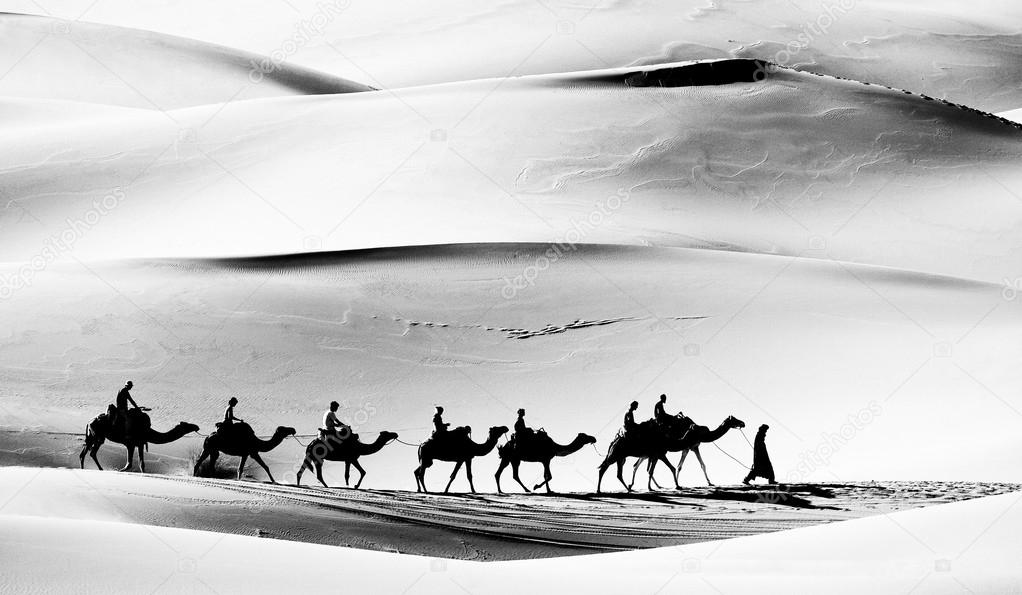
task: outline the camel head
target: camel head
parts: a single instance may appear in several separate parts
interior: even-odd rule
[[[198,432],[200,428],[196,425],[185,421],[182,421],[177,424],[176,428],[180,430],[186,434],[194,432]]]
[[[489,429],[489,434],[491,438],[495,438],[507,433],[510,429],[506,426],[494,426]]]
[[[591,444],[595,444],[598,440],[594,437],[583,433],[579,433],[576,439],[580,441],[586,445]]]
[[[284,437],[294,436],[296,433],[296,429],[291,427],[282,426],[278,426],[274,433],[274,436],[283,438]]]
[[[726,426],[730,428],[743,428],[747,425],[743,421],[733,416],[729,416],[725,421]]]
[[[386,431],[380,431],[380,438],[385,442],[389,442],[398,438],[398,434],[394,432]]]

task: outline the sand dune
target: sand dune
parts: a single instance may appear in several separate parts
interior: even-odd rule
[[[212,9],[207,3],[190,1],[142,9],[128,0],[105,1],[85,10],[73,3],[46,4],[46,10],[60,16],[164,32],[269,55],[291,41],[300,44],[287,61],[387,88],[494,77],[574,71],[709,58],[758,58],[816,72],[884,84],[995,111],[1014,108],[1022,90],[1022,54],[1019,5],[1009,0],[898,2],[870,0],[799,3],[770,0],[747,2],[710,2],[706,0],[619,1],[593,4],[562,0],[509,0],[481,5],[463,0],[446,0],[425,5],[415,1],[396,1],[384,5],[298,0],[255,7],[244,1],[219,2]],[[16,0],[11,9],[40,14],[41,7],[28,0]],[[200,20],[189,16],[197,11],[209,16]]]
[[[891,89],[782,69],[763,81],[664,88],[630,86],[624,80],[685,78],[714,83],[731,81],[692,75],[706,64],[519,78],[493,89],[490,80],[411,89],[400,99],[386,93],[247,101],[173,112],[177,124],[160,115],[127,119],[121,125],[77,123],[31,135],[10,135],[0,148],[9,203],[0,216],[0,244],[9,260],[31,259],[50,236],[72,233],[76,258],[235,255],[475,241],[579,241],[709,247],[840,259],[997,282],[1013,275],[1022,249],[1013,238],[1022,223],[1022,207],[1011,189],[1022,186],[1017,167],[1022,135],[1016,124],[974,110]],[[96,222],[77,234],[75,222],[85,216]]]
[[[39,100],[62,100],[158,110],[170,110],[183,107],[263,97],[368,91],[368,86],[292,64],[275,64],[264,56],[198,41],[148,31],[22,14],[0,13],[0,96]]]
[[[1019,495],[1015,493],[766,535],[643,551],[487,564],[339,548],[193,530],[120,523],[113,520],[76,520],[0,514],[0,552],[6,562],[0,569],[0,581],[10,589],[109,593],[204,588],[226,593],[319,589],[342,573],[345,589],[385,592],[429,593],[460,588],[472,592],[519,592],[523,588],[541,589],[570,577],[570,586],[592,593],[653,592],[666,588],[688,592],[812,592],[860,593],[864,589],[895,591],[917,588],[936,593],[957,593],[964,587],[974,592],[1006,592],[1018,583],[1013,564],[1019,553]]]
[[[989,422],[1013,411],[1020,379],[1011,345],[1022,321],[998,285],[837,262],[701,250],[579,245],[553,258],[544,244],[426,247],[234,260],[169,260],[53,265],[1,304],[8,325],[0,336],[0,376],[7,429],[30,431],[4,439],[32,447],[33,456],[77,467],[76,442],[37,440],[31,430],[81,431],[128,377],[136,382],[139,401],[154,407],[154,425],[161,430],[185,419],[209,432],[229,395],[242,397],[244,417],[263,435],[282,424],[313,432],[329,399],[343,401],[343,411],[370,441],[382,430],[395,431],[412,444],[427,437],[433,404],[446,405],[451,422],[475,427],[478,441],[490,425],[510,425],[519,406],[529,409],[531,423],[564,442],[583,431],[596,436],[601,453],[619,427],[626,403],[638,397],[645,416],[661,391],[673,395],[670,405],[713,427],[732,413],[752,425],[777,424],[771,440],[779,475],[796,479],[936,479],[1018,480],[1017,466],[1007,464],[1018,440],[1006,433],[995,448],[967,438],[956,445],[956,458],[935,457],[926,445],[940,435],[989,436]],[[411,489],[416,449],[395,443],[366,461],[368,488]],[[553,463],[556,489],[594,490],[598,452],[587,449]],[[201,438],[190,438],[155,449],[167,462],[153,471],[181,469],[198,450]],[[740,480],[743,468],[715,448],[704,449],[712,478],[725,485]],[[303,448],[291,439],[267,457],[279,478],[292,479]],[[492,492],[496,456],[476,463],[477,488]],[[750,447],[737,432],[719,442],[726,451],[747,461]],[[451,466],[439,463],[426,478],[433,489],[442,488]],[[101,456],[106,466],[123,462],[123,449],[107,445]],[[685,485],[704,484],[698,465],[690,464],[681,477]],[[327,466],[328,481],[338,486],[343,466]],[[541,472],[537,465],[525,466],[526,482]],[[454,489],[468,489],[462,476]]]
[[[19,467],[0,469],[0,497],[4,514],[75,520],[104,520],[216,532],[397,553],[484,562],[566,556],[670,546],[756,535],[1002,494],[1018,489],[1018,485],[926,482],[790,485],[778,490],[767,487],[696,488],[652,494],[476,495],[421,494],[386,490],[344,490],[156,475],[123,474]]]

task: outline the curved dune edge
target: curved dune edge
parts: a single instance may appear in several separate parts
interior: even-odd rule
[[[1003,286],[992,282],[872,264],[843,261],[824,257],[779,255],[736,249],[643,246],[627,244],[577,244],[566,247],[542,242],[524,243],[493,242],[489,243],[460,243],[379,247],[360,249],[226,257],[192,258],[146,258],[103,261],[109,265],[168,266],[196,271],[221,271],[288,274],[298,270],[321,270],[371,267],[392,265],[404,267],[429,266],[433,269],[486,266],[514,269],[516,261],[525,262],[551,254],[557,255],[556,260],[575,261],[593,257],[606,261],[631,262],[668,260],[682,264],[686,261],[698,261],[705,257],[724,262],[737,262],[746,256],[766,263],[797,263],[817,272],[833,269],[852,270],[874,280],[910,285],[916,284],[937,289],[1000,291]]]
[[[179,127],[160,114],[126,120],[124,127],[82,124],[22,138],[2,148],[14,162],[3,180],[19,192],[12,201],[55,226],[131,180],[130,199],[75,244],[77,259],[109,258],[113,246],[132,245],[132,256],[209,256],[293,251],[308,236],[333,249],[459,241],[551,241],[594,212],[594,199],[633,194],[636,199],[586,237],[593,242],[742,248],[762,253],[801,254],[817,235],[839,259],[992,280],[1015,274],[1012,255],[1022,249],[1012,239],[1022,213],[1005,195],[1019,177],[1010,161],[1022,154],[1018,125],[978,111],[894,90],[780,69],[765,83],[664,89],[627,87],[626,78],[639,71],[656,78],[692,78],[686,69],[717,62],[512,79],[491,94],[486,80],[410,89],[402,100],[429,115],[426,123],[386,92],[254,100],[171,112]],[[30,258],[48,234],[16,207],[0,213],[8,232],[1,240],[9,259]],[[615,81],[613,91],[587,92],[585,76]],[[443,125],[456,127],[467,111],[466,133],[443,141]],[[80,160],[67,160],[68,139],[90,139],[91,146],[79,141]],[[234,226],[240,211],[247,214],[247,227]],[[969,244],[969,253],[950,248]]]
[[[0,83],[0,95],[25,98],[64,100],[148,109],[166,110],[245,99],[285,95],[330,94],[372,91],[373,87],[241,50],[150,31],[15,13],[0,13],[0,49],[13,56]]]
[[[931,593],[958,593],[964,584],[972,592],[1004,592],[1017,583],[1022,544],[1016,537],[1022,526],[1022,495],[1015,493],[868,518],[720,542],[639,551],[555,559],[482,564],[287,542],[232,535],[95,520],[67,520],[0,515],[0,551],[6,563],[0,570],[0,582],[14,590],[77,591],[99,589],[109,593],[185,589],[204,586],[218,592],[274,592],[318,589],[335,579],[340,568],[347,589],[384,593],[424,593],[462,589],[471,592],[514,593],[542,589],[570,575],[572,587],[588,593],[651,592],[667,587],[673,591],[720,593],[756,591],[861,593],[865,589],[899,593],[919,586]]]

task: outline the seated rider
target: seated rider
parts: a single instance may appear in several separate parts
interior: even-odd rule
[[[133,387],[133,382],[129,380],[121,390],[117,393],[112,424],[115,425],[122,425],[126,422],[128,411],[128,403],[130,403],[135,410],[140,408],[130,395],[130,391]]]
[[[444,408],[441,406],[436,406],[436,412],[433,418],[433,422],[434,430],[433,435],[438,436],[447,432],[447,428],[451,424],[444,422],[442,416],[444,412]]]
[[[216,426],[219,428],[228,428],[236,422],[245,422],[241,419],[234,416],[234,408],[238,403],[238,399],[233,397],[228,400],[228,407],[225,409],[223,421]]]
[[[339,403],[333,400],[329,406],[329,410],[324,414],[323,423],[323,429],[325,434],[330,434],[342,440],[345,440],[353,435],[351,427],[344,423],[337,417],[336,412],[339,408]]]
[[[520,408],[517,412],[518,416],[516,421],[514,424],[514,439],[518,444],[523,444],[534,436],[535,432],[525,424],[525,412],[524,408]]]
[[[634,431],[637,427],[634,417],[634,413],[637,409],[639,405],[637,401],[633,401],[630,406],[624,417],[624,432]]]
[[[654,410],[654,419],[658,425],[663,425],[669,421],[670,417],[665,411],[665,405],[667,398],[666,394],[661,394],[659,400],[655,405]]]

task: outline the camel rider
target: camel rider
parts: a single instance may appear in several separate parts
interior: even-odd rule
[[[441,406],[436,406],[436,412],[433,418],[434,432],[434,436],[440,435],[446,433],[449,423],[443,421],[442,416],[444,412],[444,408]]]
[[[333,400],[329,406],[329,410],[324,414],[323,423],[323,429],[326,434],[330,434],[342,440],[344,440],[352,436],[352,429],[338,418],[336,412],[339,408],[339,403]]]
[[[655,405],[654,410],[654,419],[658,424],[663,425],[668,421],[670,416],[665,412],[665,405],[667,398],[666,394],[661,394],[658,401]]]
[[[129,402],[134,409],[139,409],[139,405],[134,401],[129,392],[133,387],[133,382],[129,380],[125,385],[117,394],[115,402],[115,407],[113,421],[114,425],[122,424],[127,420],[128,406]]]
[[[244,420],[235,417],[234,412],[234,408],[238,403],[238,398],[232,397],[228,402],[228,406],[225,410],[224,414],[224,418],[220,425],[223,426],[229,426],[237,422],[244,422]]]
[[[630,406],[624,417],[624,432],[634,431],[637,427],[634,417],[634,413],[637,409],[639,405],[638,401],[633,401]]]
[[[514,425],[514,439],[519,445],[523,444],[534,436],[534,431],[525,424],[525,412],[524,408],[520,408],[517,412],[518,417]]]

